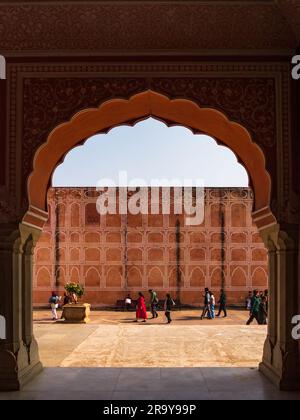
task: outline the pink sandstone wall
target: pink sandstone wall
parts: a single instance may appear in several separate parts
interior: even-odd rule
[[[183,216],[167,215],[117,215],[99,216],[95,205],[98,194],[93,188],[50,188],[48,198],[50,216],[35,250],[34,263],[34,306],[45,306],[53,289],[63,294],[63,285],[69,281],[81,282],[87,291],[84,300],[97,307],[114,305],[129,292],[135,297],[138,291],[146,291],[150,288],[156,289],[162,299],[169,290],[175,297],[179,290],[182,303],[197,305],[202,303],[202,290],[206,286],[218,293],[221,286],[223,269],[225,282],[229,303],[242,304],[249,290],[256,288],[263,290],[267,288],[268,279],[267,252],[251,219],[251,211],[253,202],[252,191],[246,188],[209,188],[205,190],[205,220],[201,226],[185,226]],[[222,242],[222,226],[220,209],[224,212],[224,233]],[[180,227],[176,226],[176,221],[180,221]]]

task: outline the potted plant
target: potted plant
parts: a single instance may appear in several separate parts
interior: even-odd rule
[[[77,283],[70,282],[65,285],[65,289],[67,293],[71,299],[72,302],[77,304],[78,300],[80,300],[84,294],[84,290],[83,286]]]
[[[62,318],[64,318],[66,322],[77,323],[85,323],[89,322],[90,304],[84,303],[78,303],[78,300],[80,300],[84,294],[84,287],[78,283],[68,282],[65,287],[66,292],[70,299],[70,303],[63,306],[63,311]]]

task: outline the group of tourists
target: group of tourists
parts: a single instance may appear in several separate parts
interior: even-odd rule
[[[76,295],[77,294],[69,294],[65,292],[63,297],[59,296],[58,296],[56,292],[52,292],[52,293],[49,299],[49,303],[51,308],[52,320],[57,320],[58,318],[57,310],[61,303],[61,306],[68,305],[66,304],[73,303],[77,303],[78,299]]]
[[[250,325],[255,319],[259,325],[267,325],[268,309],[268,290],[262,291],[255,290],[250,292],[246,299],[246,308],[251,313],[246,325]],[[209,288],[205,288],[203,296],[204,300],[204,307],[200,319],[202,320],[206,318],[211,320],[221,316],[222,312],[225,319],[227,316],[227,300],[225,291],[221,288],[218,302],[218,312],[216,316],[215,312],[216,304],[216,299],[213,292]],[[77,296],[74,294],[68,294],[65,292],[63,297],[59,297],[56,292],[52,292],[49,302],[51,309],[52,317],[53,321],[58,319],[57,310],[60,304],[63,306],[72,303],[77,303]],[[136,312],[136,318],[134,322],[141,320],[145,323],[148,318],[145,297],[142,292],[139,292],[135,308]],[[163,302],[163,308],[168,325],[172,322],[171,313],[175,303],[170,294],[167,293]],[[158,318],[158,310],[159,300],[156,292],[153,289],[149,289],[149,304],[151,309],[152,319]],[[130,310],[133,306],[133,301],[129,293],[125,300],[125,309]]]
[[[139,322],[137,321],[142,320],[142,322],[146,322],[147,318],[148,318],[145,298],[142,292],[139,292],[137,301],[136,306],[136,318],[134,322]],[[163,306],[168,325],[172,322],[171,315],[172,308],[176,305],[170,294],[168,293],[165,298]],[[148,290],[150,297],[149,301],[152,315],[152,319],[158,318],[158,314],[157,309],[159,301],[157,294],[154,290],[150,289]],[[130,295],[127,295],[125,302],[125,307],[129,310],[132,306],[132,300]]]
[[[254,290],[253,292],[249,292],[248,296],[246,299],[246,309],[250,311],[250,316],[247,322],[247,325],[250,325],[255,319],[259,325],[267,325],[268,309],[268,290],[262,291]],[[203,311],[201,316],[201,320],[206,317],[208,319],[213,319],[216,317],[220,317],[223,311],[224,317],[227,317],[226,300],[227,302],[226,295],[224,289],[221,289],[219,299],[217,303],[219,304],[219,310],[217,315],[215,315],[216,300],[213,292],[206,288],[205,287],[203,298],[204,296],[204,306]]]
[[[255,319],[259,325],[267,325],[268,309],[268,290],[262,291],[254,290],[253,292],[249,292],[249,294],[246,300],[246,309],[249,310],[250,314],[249,320],[247,321],[247,325],[250,325]]]
[[[209,319],[213,319],[216,317],[220,317],[222,312],[223,312],[224,319],[226,316],[227,318],[227,311],[226,306],[227,302],[226,295],[224,289],[221,289],[219,299],[217,303],[219,304],[219,310],[217,315],[215,315],[216,300],[214,294],[209,288],[205,288],[203,298],[204,296],[204,306],[202,314],[200,318],[202,321],[206,316],[208,320]]]

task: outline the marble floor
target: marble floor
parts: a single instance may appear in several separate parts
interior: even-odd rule
[[[150,320],[145,324],[133,324],[134,313],[114,312],[92,312],[91,324],[83,325],[66,324],[49,320],[49,311],[36,311],[34,315],[34,329],[39,345],[41,359],[45,368],[41,374],[23,388],[21,392],[0,393],[0,400],[13,399],[21,399],[38,400],[42,399],[59,400],[85,399],[106,400],[225,400],[300,399],[300,393],[279,392],[274,386],[259,373],[257,367],[261,357],[267,327],[254,325],[246,328],[247,313],[242,311],[230,311],[229,318],[199,321],[199,311],[179,311],[173,313],[173,324],[165,325],[162,313],[157,320]]]

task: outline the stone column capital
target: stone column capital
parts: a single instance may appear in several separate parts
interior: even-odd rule
[[[33,252],[38,240],[42,234],[42,230],[35,227],[20,223],[19,226],[20,236],[21,240],[21,244],[25,249],[26,251],[26,244],[27,244],[29,240],[31,244],[30,248]]]
[[[298,233],[299,225],[287,225],[275,224],[260,230],[261,236],[266,247],[270,251],[298,251],[299,241]]]

